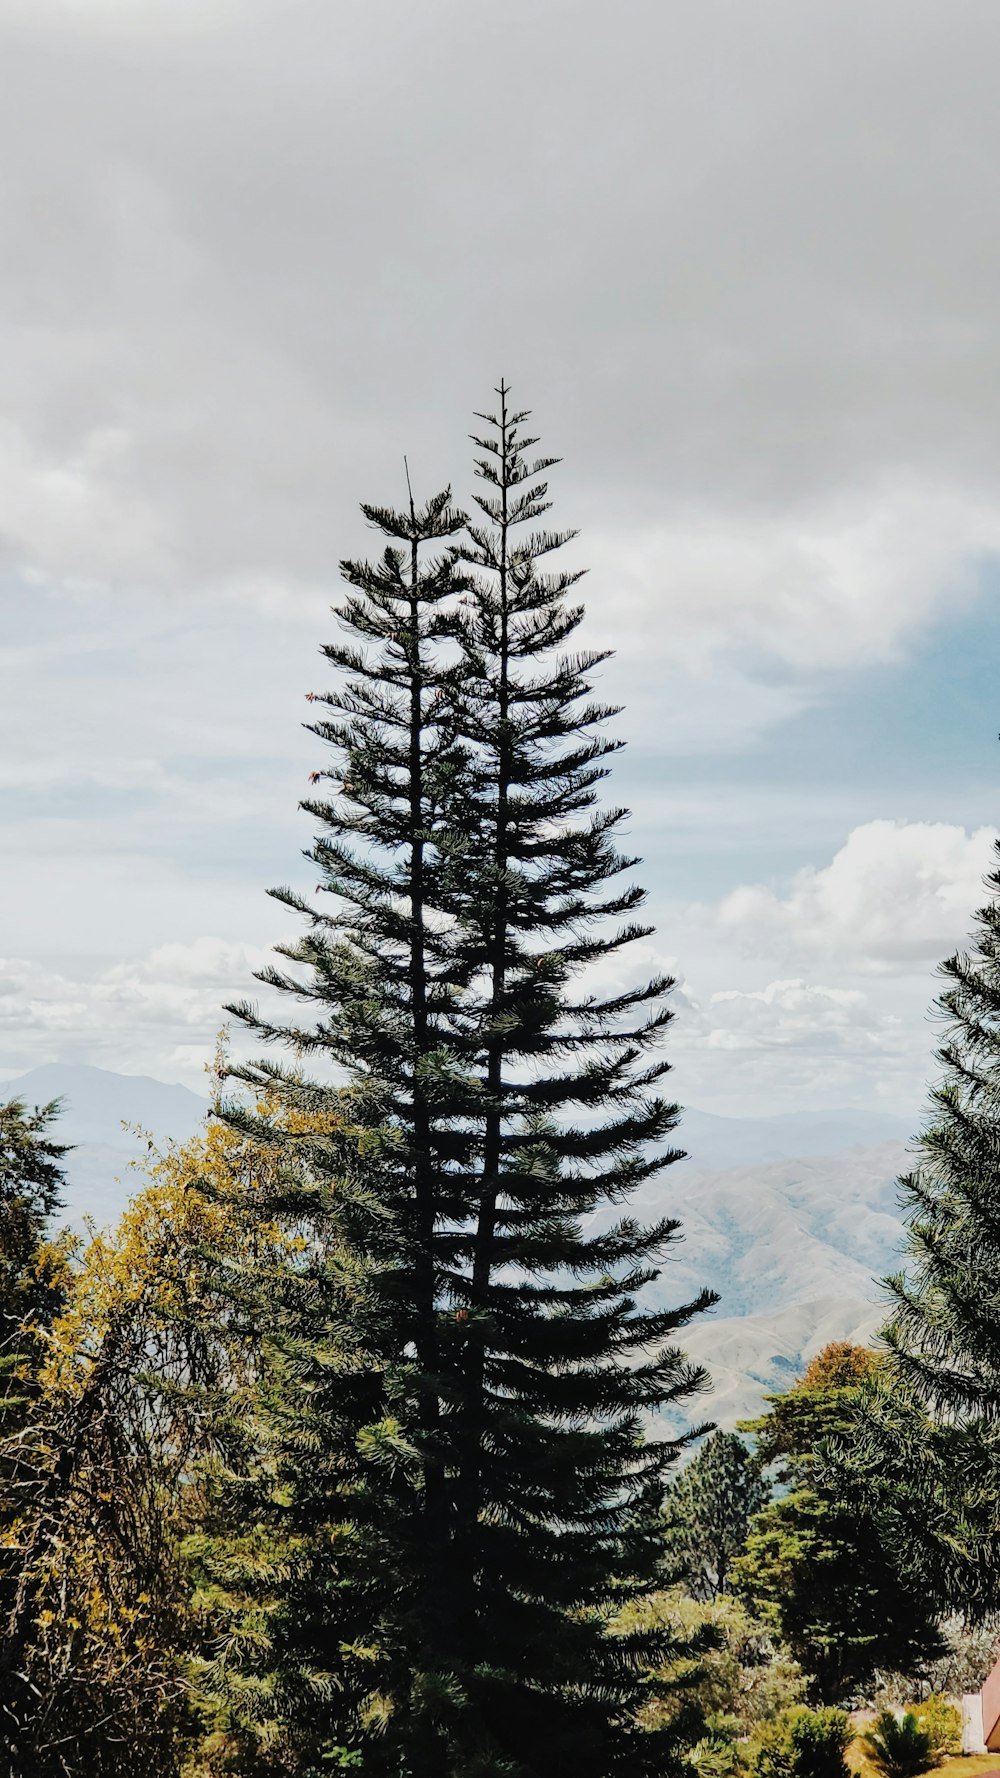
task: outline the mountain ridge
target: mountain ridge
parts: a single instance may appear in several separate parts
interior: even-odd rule
[[[713,1393],[692,1407],[693,1419],[707,1415],[728,1427],[758,1411],[765,1393],[786,1384],[828,1339],[869,1337],[879,1322],[879,1280],[897,1265],[904,1234],[894,1182],[907,1163],[908,1131],[902,1120],[886,1114],[844,1109],[735,1120],[693,1109],[685,1113],[676,1136],[687,1156],[636,1195],[629,1212],[651,1221],[665,1214],[679,1219],[683,1238],[671,1249],[650,1296],[664,1306],[692,1299],[706,1284],[721,1292],[720,1307],[687,1328],[682,1343],[693,1360],[707,1365],[714,1377]],[[0,1099],[22,1097],[31,1104],[63,1099],[60,1134],[75,1147],[67,1158],[65,1220],[76,1226],[111,1224],[141,1184],[141,1163],[148,1153],[147,1132],[156,1147],[194,1135],[209,1109],[209,1101],[182,1085],[75,1064],[47,1064],[0,1083]],[[610,1206],[589,1220],[595,1233],[620,1213]]]

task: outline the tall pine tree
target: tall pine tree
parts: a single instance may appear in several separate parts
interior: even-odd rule
[[[353,639],[324,651],[342,675],[315,730],[334,752],[323,778],[335,794],[307,805],[321,829],[312,853],[323,901],[279,893],[310,925],[286,954],[298,970],[265,972],[267,983],[314,1006],[314,1022],[281,1023],[235,1008],[264,1037],[346,1067],[372,1126],[391,1133],[371,1182],[398,1237],[397,1264],[387,1273],[396,1361],[409,1363],[412,1389],[396,1396],[400,1427],[419,1459],[412,1507],[398,1498],[398,1546],[412,1582],[398,1627],[401,1678],[375,1733],[362,1737],[368,1769],[408,1777],[605,1778],[662,1770],[670,1748],[633,1728],[649,1671],[663,1655],[663,1637],[610,1634],[612,1615],[656,1577],[659,1493],[677,1441],[645,1442],[646,1416],[688,1397],[703,1380],[672,1344],[679,1328],[712,1297],[667,1312],[638,1301],[679,1230],[671,1218],[647,1229],[607,1213],[678,1156],[669,1141],[677,1110],[661,1096],[670,980],[603,989],[600,965],[614,979],[618,954],[651,930],[635,919],[643,898],[613,840],[626,812],[596,806],[614,742],[600,732],[611,711],[591,701],[590,675],[603,656],[564,652],[583,616],[568,596],[579,575],[545,564],[568,536],[534,528],[547,508],[545,476],[553,460],[526,458],[534,445],[501,386],[499,410],[478,438],[479,517],[452,547],[460,522],[446,495],[402,513],[363,508],[389,541],[380,562],[341,565],[352,591],[339,612]],[[293,1098],[301,1090],[279,1063],[243,1074]],[[442,540],[427,566],[421,549]]]
[[[395,1675],[381,1710],[375,1703],[356,1724],[372,1770],[407,1772],[409,1752],[423,1735],[436,1758],[438,1704],[449,1692],[439,1657],[452,1618],[447,1555],[451,1534],[447,1495],[447,1359],[441,1351],[455,1331],[441,1280],[437,1230],[457,1214],[451,1174],[463,1142],[455,1118],[468,1093],[459,1069],[465,972],[441,879],[450,841],[445,819],[464,760],[453,718],[455,659],[453,606],[459,583],[451,541],[464,523],[445,490],[419,509],[411,497],[405,510],[363,505],[364,516],[386,541],[379,560],[340,563],[349,591],[336,611],[347,639],[327,644],[322,652],[339,674],[333,690],[308,696],[321,710],[310,729],[330,748],[331,764],[311,774],[317,792],[303,805],[320,829],[308,858],[319,876],[311,899],[284,888],[273,893],[308,922],[304,937],[282,949],[297,973],[269,969],[261,978],[272,988],[305,1001],[313,1019],[281,1024],[242,1004],[232,1010],[265,1040],[350,1074],[354,1117],[367,1132],[369,1206],[378,1206],[363,1244],[367,1295],[358,1310],[356,1345],[369,1353],[373,1375],[392,1368],[392,1401],[354,1436],[411,1443],[417,1458],[416,1486],[392,1504],[372,1481],[386,1536],[399,1539],[400,1605],[393,1624],[371,1620],[369,1634]],[[282,1408],[272,1388],[264,1412],[282,1451],[286,1485],[297,1441],[313,1524],[323,1522],[317,1470],[302,1454],[317,1436],[328,1436],[339,1408],[314,1388],[334,1321],[341,1344],[351,1347],[338,1278],[315,1296],[311,1327],[291,1305],[288,1291],[272,1288],[271,1302],[290,1316],[283,1337],[297,1349],[298,1389],[287,1366],[288,1399]],[[309,1083],[279,1060],[231,1071],[280,1106],[290,1129],[337,1105],[337,1089]],[[309,1137],[305,1171],[318,1179],[318,1201],[303,1197],[298,1208],[310,1242],[325,1243],[323,1197],[343,1190],[337,1167]],[[330,1729],[342,1734],[341,1700],[331,1700]],[[267,1141],[267,1129],[240,1116],[241,1126]],[[373,1322],[381,1324],[381,1348],[372,1350]],[[326,1519],[341,1511],[331,1494]]]
[[[927,1124],[916,1140],[918,1163],[900,1182],[909,1227],[905,1269],[887,1282],[894,1309],[882,1336],[891,1353],[889,1384],[872,1407],[869,1463],[874,1485],[887,1474],[897,1478],[888,1530],[903,1560],[931,1584],[941,1602],[969,1617],[990,1615],[1000,1608],[1000,1303],[993,1283],[1000,1263],[1000,867],[985,878],[989,898],[977,912],[971,948],[952,955],[940,966],[945,986],[934,1007],[944,1026],[944,1041],[938,1053],[943,1075],[931,1094]]]
[[[689,1395],[701,1380],[670,1342],[708,1295],[678,1311],[654,1311],[636,1301],[678,1228],[670,1218],[644,1230],[627,1218],[588,1236],[585,1225],[677,1158],[668,1141],[678,1113],[657,1090],[669,1067],[658,1046],[670,1018],[668,978],[605,990],[597,967],[651,932],[634,918],[644,899],[613,839],[627,812],[597,807],[597,789],[619,744],[601,732],[612,710],[592,701],[590,677],[604,655],[565,651],[584,615],[570,596],[581,574],[548,563],[574,534],[538,527],[549,506],[545,476],[557,459],[529,455],[536,444],[501,384],[497,407],[475,436],[478,514],[461,546],[471,585],[462,606],[459,729],[471,759],[451,821],[462,832],[455,900],[469,985],[477,1111],[465,1227],[454,1236],[451,1293],[466,1317],[455,1495],[455,1582],[463,1693],[498,1770],[577,1774],[642,1770],[662,1752],[635,1745],[630,1730],[648,1649],[607,1638],[605,1614],[651,1574],[657,1546],[651,1516],[643,1510],[677,1450],[670,1441],[644,1442],[643,1416]]]
[[[946,985],[935,1006],[946,1025],[945,1041],[938,1054],[944,1075],[932,1092],[928,1124],[917,1138],[919,1163],[900,1183],[909,1217],[908,1269],[890,1281],[896,1311],[886,1334],[898,1364],[931,1407],[958,1421],[972,1416],[1000,1422],[1000,1302],[990,1284],[1000,1264],[1000,868],[986,879],[992,897],[978,912],[972,949],[952,956],[940,966]]]

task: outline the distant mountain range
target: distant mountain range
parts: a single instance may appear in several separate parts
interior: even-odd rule
[[[684,1234],[655,1289],[659,1301],[677,1304],[710,1284],[722,1297],[717,1311],[693,1324],[683,1340],[689,1355],[710,1369],[715,1387],[694,1410],[727,1426],[757,1410],[765,1392],[785,1386],[831,1338],[869,1339],[880,1322],[878,1281],[897,1264],[903,1233],[895,1197],[895,1179],[905,1164],[908,1131],[900,1119],[845,1109],[758,1119],[728,1119],[692,1110],[685,1113],[679,1137],[690,1157],[671,1167],[629,1206],[639,1217],[677,1216]],[[142,1177],[129,1167],[147,1154],[147,1132],[158,1146],[193,1135],[207,1112],[207,1100],[181,1086],[79,1065],[50,1064],[0,1084],[0,1099],[23,1098],[34,1104],[62,1098],[61,1135],[76,1146],[68,1161],[67,1220],[105,1225],[115,1220]],[[603,1213],[592,1221],[595,1229],[613,1219]]]
[[[146,1133],[159,1145],[184,1141],[195,1133],[208,1111],[208,1101],[183,1086],[166,1084],[150,1077],[126,1076],[82,1064],[47,1064],[0,1084],[0,1100],[22,1099],[35,1106],[61,1099],[63,1107],[58,1127],[59,1138],[75,1146],[67,1161],[66,1221],[78,1225],[86,1218],[103,1227],[117,1220],[129,1198],[141,1185],[141,1177],[129,1168],[148,1154]]]

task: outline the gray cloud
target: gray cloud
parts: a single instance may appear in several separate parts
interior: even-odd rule
[[[502,368],[567,456],[567,504],[602,529],[701,500],[713,511],[808,500],[904,466],[982,489],[997,471],[995,323],[1000,277],[993,219],[1000,133],[991,74],[1000,48],[1000,17],[988,3],[772,4],[520,0],[499,11],[452,0],[331,7],[323,0],[255,0],[208,7],[36,1],[0,8],[8,97],[0,124],[7,271],[0,306],[0,355],[12,452],[28,480],[62,475],[66,505],[88,488],[96,517],[89,547],[67,517],[65,547],[49,542],[60,571],[204,581],[229,574],[307,581],[327,575],[358,493],[391,485],[406,447],[426,479],[466,479],[462,430]]]
[[[726,813],[727,787],[688,790],[677,757],[737,752],[820,696],[823,677],[894,657],[920,630],[977,595],[976,567],[1000,552],[998,379],[1000,117],[994,101],[1000,14],[990,0],[768,0],[509,0],[503,9],[457,0],[0,0],[6,102],[0,113],[0,220],[6,263],[0,290],[0,788],[12,798],[0,845],[17,870],[0,873],[0,911],[13,955],[47,958],[50,1004],[73,1009],[94,971],[212,931],[259,946],[276,934],[260,888],[299,869],[293,809],[309,751],[297,728],[339,556],[366,546],[356,502],[400,492],[405,450],[421,484],[469,486],[469,418],[503,370],[565,463],[556,474],[558,520],[582,525],[593,635],[621,647],[607,684],[645,750],[636,844],[655,855],[667,830],[687,844],[737,852],[743,843],[788,845],[789,813],[766,790]],[[698,994],[739,990],[757,1023],[776,1016],[763,960],[759,977],[684,926],[669,939],[699,952]],[[793,820],[827,861],[857,821],[894,813],[874,801],[854,814],[820,795]],[[133,1001],[118,995],[114,1041],[127,1048]],[[100,996],[88,995],[83,1038],[105,1014]],[[653,900],[670,912],[666,867]]]

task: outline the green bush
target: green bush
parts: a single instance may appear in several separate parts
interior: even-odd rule
[[[848,1770],[844,1756],[853,1736],[846,1712],[828,1707],[813,1710],[798,1707],[783,1712],[774,1719],[759,1726],[748,1751],[748,1763],[755,1778],[847,1778]]]
[[[915,1711],[919,1727],[930,1735],[932,1753],[936,1761],[962,1751],[962,1722],[960,1710],[941,1694],[937,1693],[929,1696]]]
[[[669,1631],[675,1651],[659,1675],[667,1682],[643,1712],[642,1725],[649,1729],[673,1725],[695,1706],[709,1725],[702,1735],[708,1739],[711,1727],[730,1713],[737,1720],[736,1738],[752,1735],[758,1723],[803,1702],[806,1687],[802,1673],[768,1627],[753,1619],[743,1605],[729,1594],[710,1602],[697,1602],[673,1588],[631,1603],[616,1620],[616,1631]]]
[[[917,1778],[935,1764],[937,1756],[930,1730],[922,1726],[912,1709],[898,1718],[890,1711],[882,1711],[864,1738],[863,1745],[870,1761],[882,1778]]]

